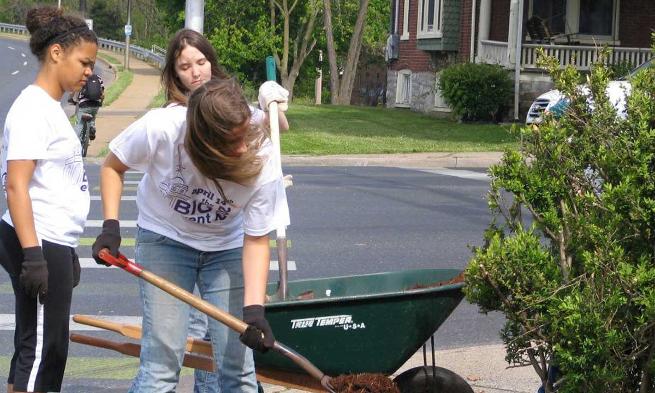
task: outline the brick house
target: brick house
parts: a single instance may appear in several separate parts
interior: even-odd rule
[[[587,70],[596,55],[596,44],[606,44],[614,48],[610,63],[636,66],[650,58],[650,35],[655,29],[655,0],[391,0],[391,33],[387,45],[387,107],[404,107],[423,112],[449,111],[436,88],[439,72],[450,64],[467,61],[499,64],[511,70],[515,70],[519,113],[524,113],[534,97],[552,87],[552,81],[536,65],[536,49],[541,46],[549,53],[558,57],[562,64],[574,64],[579,70]]]

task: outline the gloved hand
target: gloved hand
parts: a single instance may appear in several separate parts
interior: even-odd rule
[[[240,336],[240,340],[247,346],[260,352],[264,353],[274,346],[275,339],[270,326],[264,315],[264,307],[261,305],[250,305],[243,308],[243,320],[249,325],[246,331]]]
[[[107,248],[112,256],[118,257],[119,253],[119,248],[121,241],[119,220],[109,219],[108,220],[104,220],[101,234],[96,239],[92,246],[92,255],[96,262],[101,265],[110,266],[110,264],[105,262],[99,257],[99,253],[103,248]]]
[[[288,102],[289,92],[275,81],[267,81],[260,86],[259,91],[258,100],[261,110],[268,111],[269,104],[272,102],[278,102],[278,110],[282,111],[286,111],[288,108]]]
[[[39,245],[33,247],[23,248],[23,261],[21,271],[19,278],[20,283],[28,295],[34,298],[39,297],[39,300],[43,305],[44,297],[47,293],[48,287],[48,272],[47,263],[43,255],[42,249]]]
[[[81,271],[81,267],[79,262],[79,258],[76,252],[73,249],[72,253],[73,261],[72,259],[73,267],[73,288],[74,288],[79,284],[80,280]]]

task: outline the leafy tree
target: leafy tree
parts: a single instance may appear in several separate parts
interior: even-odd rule
[[[89,13],[94,22],[94,30],[99,37],[116,40],[120,40],[124,39],[124,35],[123,24],[121,24],[122,16],[120,12],[117,8],[109,6],[106,0],[96,0],[91,7]]]
[[[317,18],[322,9],[321,0],[269,0],[270,20],[270,32],[272,36],[279,35],[282,45],[281,49],[278,45],[273,47],[273,56],[281,78],[281,84],[293,95],[293,90],[296,80],[305,61],[316,45],[317,41],[316,34]]]
[[[532,365],[545,385],[546,392],[554,392],[554,386],[546,380],[547,365],[556,364],[564,373],[558,384],[558,392],[582,392],[645,393],[655,391],[655,158],[655,67],[651,67],[631,79],[632,90],[627,102],[625,116],[619,114],[605,94],[610,74],[601,57],[588,76],[585,87],[578,86],[579,74],[571,67],[561,69],[556,59],[547,57],[542,64],[551,72],[557,88],[569,99],[569,107],[559,119],[549,115],[542,125],[521,128],[522,148],[506,152],[501,163],[490,168],[491,182],[489,205],[495,218],[485,235],[485,245],[476,250],[466,273],[466,296],[484,312],[498,310],[505,314],[507,321],[501,335],[507,346],[507,361],[514,363]]]

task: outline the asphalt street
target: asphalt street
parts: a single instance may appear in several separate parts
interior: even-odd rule
[[[293,175],[293,186],[287,190],[292,220],[287,235],[291,242],[289,253],[291,280],[307,278],[343,276],[421,268],[464,268],[471,256],[470,246],[481,245],[482,234],[490,219],[484,196],[489,186],[483,171],[428,169],[424,170],[374,167],[310,167],[294,166],[285,168],[285,173]],[[102,217],[98,185],[99,165],[88,162],[87,170],[92,198],[89,220],[78,251],[83,267],[81,285],[75,289],[72,312],[106,317],[118,322],[139,323],[141,310],[136,278],[115,268],[100,267],[91,260],[91,244],[100,231]],[[63,391],[72,393],[105,392],[124,392],[136,371],[138,360],[115,352],[72,343]],[[456,348],[499,343],[498,332],[503,322],[499,315],[486,316],[479,314],[476,307],[463,302],[435,334],[437,348]],[[13,100],[26,85],[32,81],[37,69],[37,64],[25,42],[0,39],[0,86],[4,94],[0,99],[0,115],[3,120]],[[12,288],[6,273],[0,269],[0,391],[5,390],[3,375],[7,376],[14,329]],[[134,255],[133,243],[137,211],[135,202],[136,186],[142,174],[130,171],[127,175],[121,211],[123,243],[122,251],[130,258]],[[95,335],[116,341],[125,341],[115,333],[90,331],[84,326],[72,324],[71,331]],[[0,211],[4,212],[6,206],[4,198],[0,198]],[[277,271],[272,269],[269,279],[274,282]],[[272,259],[278,259],[273,249]]]
[[[284,172],[292,175],[294,183],[288,190],[292,223],[286,232],[290,240],[289,259],[291,263],[290,279],[338,276],[422,268],[463,268],[470,257],[470,246],[479,245],[489,218],[484,197],[488,184],[483,173],[466,171],[416,170],[374,167],[288,167]],[[140,308],[137,279],[118,269],[97,266],[90,258],[90,246],[100,230],[102,217],[98,185],[98,164],[87,164],[87,170],[92,198],[91,213],[78,253],[82,259],[83,270],[81,284],[75,289],[72,313],[99,315],[119,322],[140,323]],[[137,360],[115,352],[71,343],[65,392],[125,391],[136,370]],[[497,333],[503,320],[498,316],[485,316],[478,313],[476,307],[463,302],[435,334],[437,348],[453,348],[500,342]],[[6,375],[12,346],[13,330],[13,295],[7,274],[2,270],[0,280],[0,375]],[[126,176],[124,199],[121,205],[123,252],[133,258],[134,221],[137,213],[135,199],[137,183],[142,174],[130,171]],[[87,333],[116,341],[125,340],[116,334],[98,331]],[[73,324],[72,331],[89,330],[84,326]],[[270,281],[276,280],[277,270],[271,270]],[[0,208],[4,212],[5,204],[3,199]],[[276,259],[275,249],[271,259]]]

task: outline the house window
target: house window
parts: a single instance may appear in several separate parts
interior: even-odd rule
[[[611,36],[612,35],[613,15],[613,0],[580,0],[579,34]]]
[[[397,80],[396,97],[396,107],[409,107],[411,102],[411,70],[402,70],[398,72]]]
[[[539,17],[548,29],[550,34],[552,35],[565,33],[566,9],[566,0],[533,0],[532,7],[531,17]]]
[[[409,4],[410,0],[403,0],[403,17],[402,34],[400,38],[402,40],[408,40],[409,38]]]
[[[618,13],[620,0],[530,0],[529,7],[530,18],[537,17],[543,21],[551,36],[562,35],[567,35],[582,43],[592,44],[601,41],[614,40],[618,35]],[[561,36],[560,40],[565,38]]]
[[[440,38],[442,35],[442,13],[443,0],[418,0],[417,36],[417,38]]]

